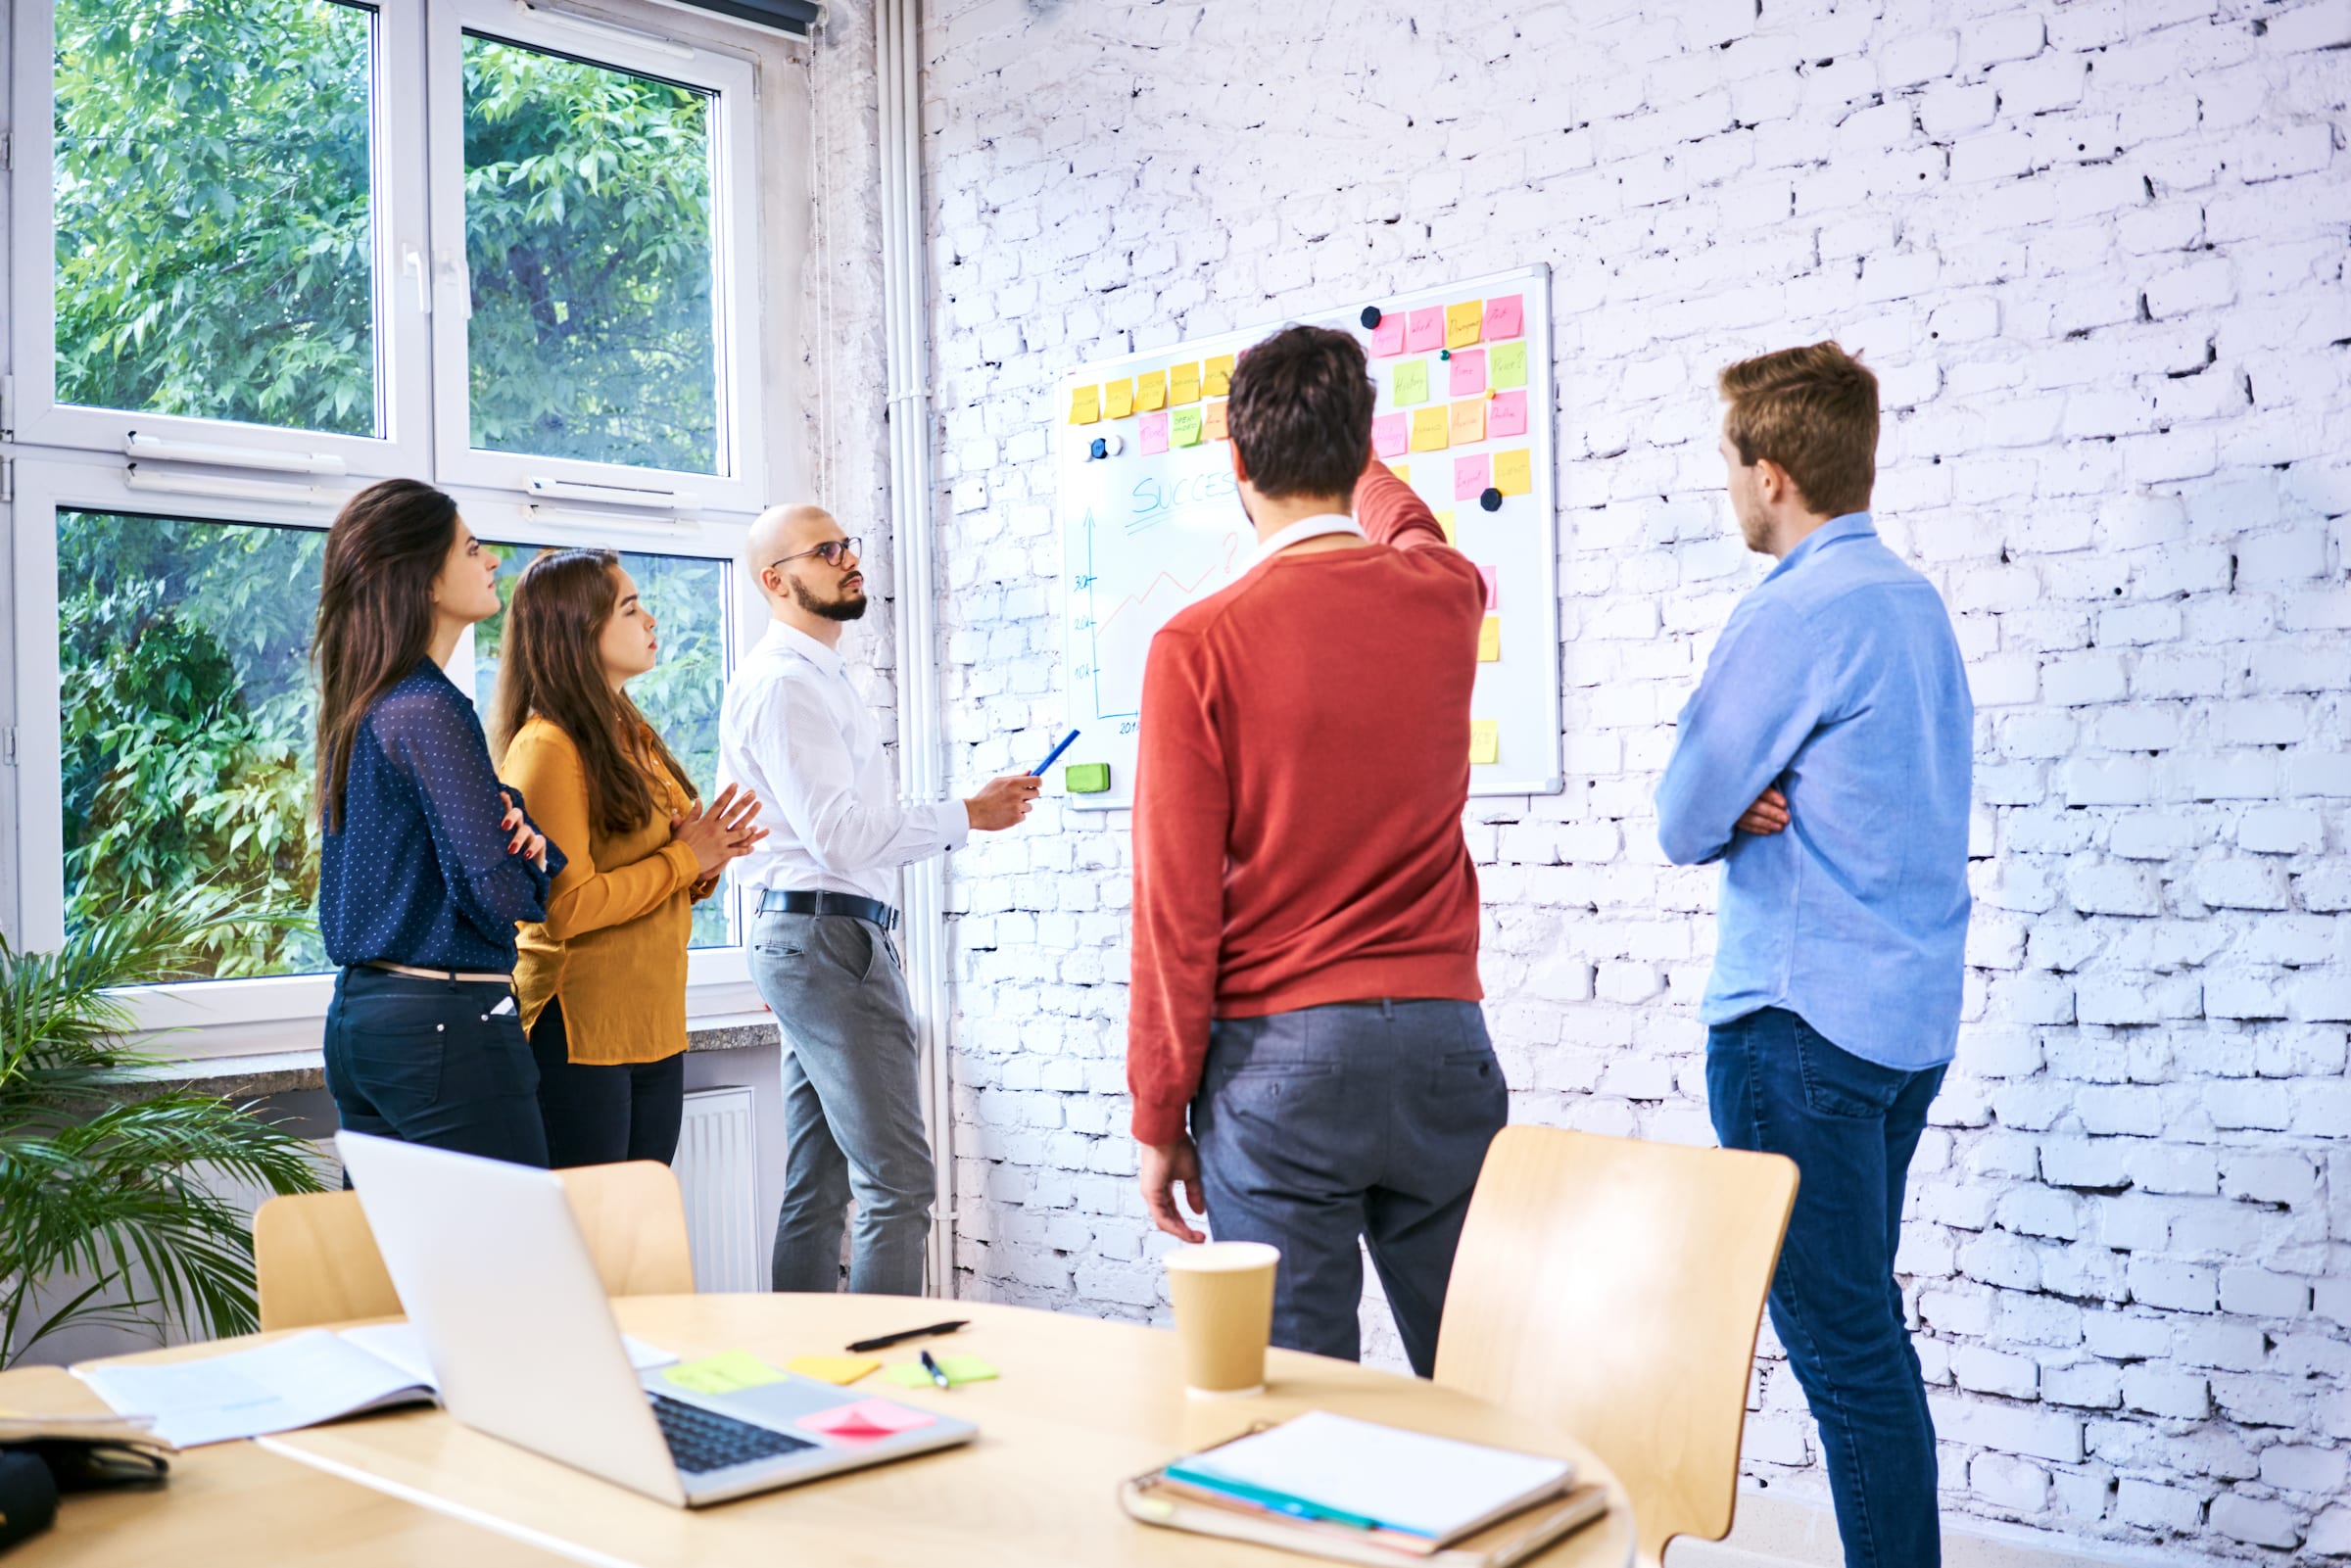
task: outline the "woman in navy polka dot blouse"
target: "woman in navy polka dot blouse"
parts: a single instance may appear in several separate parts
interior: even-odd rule
[[[373,484],[346,503],[328,532],[313,653],[319,684],[316,760],[323,831],[318,914],[328,957],[341,967],[325,1025],[325,1071],[343,1128],[543,1166],[549,1157],[537,1098],[537,1069],[518,1019],[511,987],[518,921],[544,921],[551,880],[565,861],[528,820],[520,793],[497,780],[473,704],[443,671],[467,628],[499,612],[495,555],[476,541],[447,495],[413,480]]]

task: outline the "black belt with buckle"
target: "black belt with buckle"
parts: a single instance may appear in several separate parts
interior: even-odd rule
[[[857,895],[826,890],[769,890],[764,891],[759,906],[759,913],[785,912],[789,913],[844,916],[869,922],[886,931],[893,929],[901,920],[900,911],[883,902]]]

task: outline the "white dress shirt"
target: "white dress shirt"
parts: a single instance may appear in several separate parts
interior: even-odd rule
[[[775,621],[727,688],[722,714],[721,781],[752,789],[765,805],[758,822],[770,834],[754,851],[736,862],[732,872],[755,908],[762,890],[830,890],[856,894],[896,905],[898,866],[964,845],[971,831],[962,801],[904,805],[898,800],[876,722],[852,685],[839,653],[794,628]]]

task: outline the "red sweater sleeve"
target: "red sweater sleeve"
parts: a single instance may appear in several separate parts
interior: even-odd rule
[[[1187,1109],[1201,1078],[1217,991],[1230,801],[1223,747],[1215,726],[1213,677],[1199,643],[1190,636],[1163,628],[1149,647],[1142,689],[1133,825],[1134,874],[1128,1066],[1134,1137],[1149,1145],[1173,1143],[1186,1131]]]
[[[1354,498],[1354,516],[1372,544],[1383,544],[1406,549],[1432,546],[1450,547],[1441,526],[1420,497],[1375,456],[1369,460],[1358,483]]]

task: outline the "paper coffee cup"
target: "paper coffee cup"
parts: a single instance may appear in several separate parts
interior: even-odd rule
[[[1263,1243],[1220,1241],[1182,1247],[1167,1255],[1166,1260],[1187,1389],[1200,1395],[1232,1396],[1261,1393],[1265,1387],[1264,1366],[1270,1336],[1278,1248]]]

